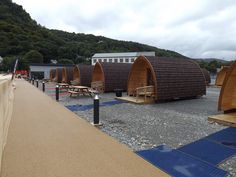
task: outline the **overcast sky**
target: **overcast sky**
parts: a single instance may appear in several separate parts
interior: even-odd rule
[[[155,46],[159,48],[173,50],[192,58],[204,58],[215,57],[217,58],[231,60],[236,58],[236,0],[12,0],[23,7],[31,16],[35,20],[40,24],[51,29],[58,29],[71,32],[99,35],[115,39],[133,41],[147,44]]]

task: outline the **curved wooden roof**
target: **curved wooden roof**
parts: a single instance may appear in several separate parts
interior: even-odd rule
[[[79,80],[80,85],[86,86],[90,87],[91,85],[92,78],[92,74],[94,66],[89,65],[85,65],[79,64],[80,65],[75,65],[75,67],[73,69],[73,80]]]
[[[155,57],[139,56],[135,61],[132,66],[129,76],[128,83],[128,94],[130,94],[135,88],[148,85],[154,85],[155,89],[155,99],[159,101],[160,100],[168,100],[177,99],[190,98],[203,95],[206,93],[206,89],[205,80],[202,72],[198,64],[190,60],[177,58]]]
[[[67,83],[69,84],[71,80],[72,82],[73,78],[73,71],[74,67],[64,67],[62,70],[62,81],[60,82]]]
[[[218,105],[218,109],[221,111],[226,111],[236,109],[236,62],[235,60],[229,68],[227,68],[227,72],[222,86],[221,88]]]
[[[204,76],[206,85],[209,85],[211,82],[210,74],[209,71],[204,68],[201,68],[202,72]]]
[[[50,72],[50,81],[53,81],[54,77],[55,79],[56,73],[56,69],[51,69]]]
[[[228,66],[224,66],[217,74],[216,80],[215,81],[215,85],[220,86],[222,86],[227,72],[229,68]]]
[[[127,90],[127,83],[129,72],[131,68],[132,64],[124,63],[117,63],[101,62],[97,62],[94,67],[92,78],[92,82],[97,81],[103,81],[104,83],[104,91],[107,92],[112,92],[115,90],[113,89],[118,89]]]

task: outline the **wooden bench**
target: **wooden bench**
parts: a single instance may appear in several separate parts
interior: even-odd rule
[[[155,91],[154,93],[154,86],[143,86],[145,87],[140,87],[136,88],[136,100],[138,100],[139,96],[144,96],[145,102],[146,100],[146,98],[149,97],[154,97],[155,93],[154,95]]]
[[[91,87],[92,89],[90,90],[94,90],[100,93],[103,93],[104,91],[104,83],[101,81],[96,81],[91,83]]]
[[[74,95],[76,96],[80,93],[77,91],[69,90],[68,92],[70,95],[70,97]]]

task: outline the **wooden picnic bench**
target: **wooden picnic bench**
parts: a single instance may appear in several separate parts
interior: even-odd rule
[[[139,96],[144,96],[145,102],[146,100],[146,98],[149,97],[153,97],[155,95],[154,90],[154,86],[143,86],[145,87],[140,87],[136,88],[136,98],[138,101]]]
[[[83,94],[81,95],[88,95],[92,97],[93,95],[93,94],[97,93],[97,91],[89,87],[85,86],[70,86],[70,90],[69,88],[68,93],[70,93],[70,96],[76,95],[75,96]]]
[[[91,83],[91,88],[96,91],[100,93],[103,93],[104,91],[104,82],[100,81],[95,81]]]

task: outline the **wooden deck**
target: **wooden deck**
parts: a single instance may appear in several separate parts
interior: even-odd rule
[[[231,113],[216,115],[210,116],[208,117],[208,121],[216,122],[223,125],[234,127],[236,127],[236,111],[235,113]]]
[[[144,97],[139,96],[138,100],[136,97],[128,96],[124,96],[122,97],[116,97],[117,100],[125,101],[137,104],[150,104],[155,103],[155,100],[151,98],[147,97],[145,101]]]

